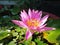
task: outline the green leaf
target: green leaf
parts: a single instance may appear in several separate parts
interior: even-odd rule
[[[7,45],[15,45],[17,44],[13,41],[12,41]]]
[[[14,37],[18,35],[17,31],[16,33],[15,30],[12,30],[12,34]]]
[[[36,45],[35,42],[32,41],[30,44],[31,45]]]
[[[35,43],[36,41],[37,45],[47,45],[45,42],[44,44],[42,40],[41,42],[41,40],[37,38],[36,40],[35,38]]]
[[[47,40],[49,41],[47,42],[54,43],[59,42],[60,40],[60,29],[56,29],[58,30],[51,31],[46,37],[43,37]]]
[[[28,39],[29,40],[24,41],[24,45],[29,45],[34,42],[31,42],[32,37]]]
[[[23,44],[18,44],[21,45]]]
[[[0,40],[1,40],[9,36],[8,31],[0,31]]]
[[[25,45],[29,45],[31,43],[29,41],[25,41],[24,44]]]
[[[21,32],[21,31],[20,27],[18,27],[14,30],[17,32]]]

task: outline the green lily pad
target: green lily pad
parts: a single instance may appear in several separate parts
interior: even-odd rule
[[[48,35],[46,31],[47,36],[43,37],[51,43],[53,43],[60,42],[60,19],[57,20],[49,20],[47,24],[47,26],[56,28],[57,29],[53,31],[49,31],[49,33]]]
[[[44,37],[47,41],[48,39],[48,42],[52,43],[56,43],[60,41],[59,37],[60,39],[60,29],[56,29],[58,30],[51,31],[46,37]]]

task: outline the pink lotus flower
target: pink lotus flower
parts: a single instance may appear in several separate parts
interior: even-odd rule
[[[36,10],[30,10],[29,8],[28,13],[28,14],[24,11],[26,10],[21,11],[21,15],[20,13],[21,19],[23,21],[16,20],[12,20],[12,22],[18,25],[18,26],[27,28],[26,35],[25,36],[26,40],[30,38],[33,34],[33,33],[37,32],[41,32],[49,30],[54,30],[55,28],[50,27],[46,27],[47,24],[44,23],[48,20],[46,19],[50,16],[47,15],[42,18],[41,19],[42,13],[42,11],[37,11],[39,10],[34,11]]]

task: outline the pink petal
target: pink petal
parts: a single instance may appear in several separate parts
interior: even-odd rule
[[[32,13],[30,9],[29,8],[28,13],[28,14],[31,19]]]
[[[12,20],[12,22],[21,27],[23,27],[27,28],[27,26],[21,21],[16,20]]]
[[[40,20],[40,19],[42,15],[42,11],[38,12],[38,10],[34,10],[34,8],[31,12],[30,8],[28,12],[29,17],[35,19]]]
[[[56,28],[49,27],[45,27],[41,28],[39,26],[36,31],[39,32],[41,32],[51,30],[55,30]]]
[[[32,12],[34,13],[35,11],[33,8]]]
[[[41,19],[42,15],[42,11],[41,10],[38,14],[40,19]]]
[[[39,27],[42,28],[46,26],[48,24],[45,24],[41,26]]]
[[[42,12],[40,11],[39,13],[38,10],[34,11],[36,10],[32,10],[32,18],[35,19],[40,20],[41,14],[42,16]]]
[[[35,13],[33,17],[38,20],[40,20],[42,15],[42,11],[39,12],[35,11]]]
[[[36,10],[35,13],[38,13],[38,10]]]
[[[48,17],[48,15],[47,15],[43,17],[40,22],[41,22],[40,26],[41,26],[47,21]]]
[[[56,28],[49,27],[45,27],[42,29],[49,30],[55,30]]]
[[[23,12],[21,10],[21,15],[22,21],[24,21],[28,19],[28,16],[26,12],[25,11],[24,9]]]
[[[27,40],[31,37],[33,33],[31,32],[29,31],[31,30],[27,30],[26,32],[25,39]]]
[[[37,14],[35,10],[32,10],[32,17],[33,19],[37,19],[38,18],[38,14],[37,16],[38,12],[37,11]]]
[[[40,32],[51,30],[55,30],[56,28],[49,27],[45,27],[41,29]]]
[[[34,10],[33,8],[32,12],[34,13],[38,13],[38,10]]]
[[[41,28],[39,27],[37,27],[36,31],[39,32],[40,32]]]

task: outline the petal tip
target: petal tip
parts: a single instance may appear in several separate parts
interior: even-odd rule
[[[47,19],[49,16],[50,15],[46,15]]]
[[[19,22],[16,20],[11,20],[13,22],[17,22],[15,21]]]
[[[53,30],[56,30],[56,28],[53,28]]]
[[[11,20],[13,22],[16,20]]]

